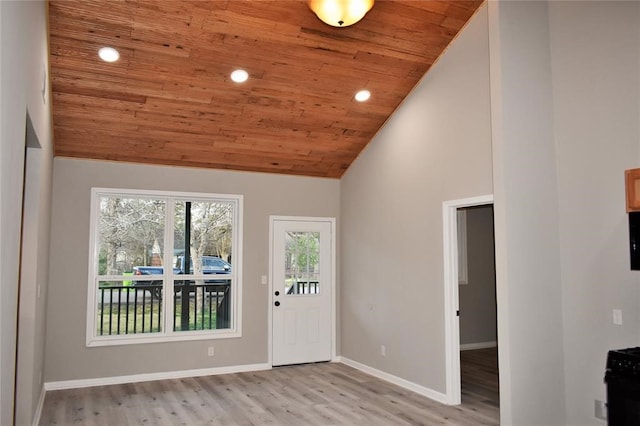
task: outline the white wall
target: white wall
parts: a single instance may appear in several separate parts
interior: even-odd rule
[[[34,151],[27,179],[33,186],[32,197],[25,202],[28,217],[23,237],[30,242],[25,244],[23,255],[31,261],[29,276],[23,276],[21,294],[23,302],[20,311],[20,337],[21,353],[28,355],[28,359],[20,359],[18,365],[17,408],[15,421],[19,424],[30,423],[42,386],[39,374],[43,367],[44,297],[47,289],[42,289],[40,298],[36,294],[36,285],[46,285],[46,264],[48,257],[48,226],[51,165],[51,138],[50,107],[47,87],[42,98],[43,72],[48,72],[46,3],[41,1],[22,2],[16,1],[1,1],[0,6],[0,197],[0,280],[0,425],[11,424],[13,415],[16,331],[21,217],[26,119],[28,109],[41,148]]]
[[[56,158],[54,164],[52,223],[50,268],[46,350],[46,382],[60,381],[257,364],[266,364],[268,360],[268,317],[270,310],[268,299],[268,286],[261,284],[261,275],[268,275],[269,241],[269,215],[339,217],[339,180],[255,173],[145,165]],[[91,187],[105,187],[195,192],[240,194],[244,196],[242,330],[241,338],[130,345],[86,348],[85,344],[88,277],[88,262],[90,191]],[[207,346],[215,346],[215,357],[207,357]]]
[[[606,389],[603,379],[607,350],[640,345],[640,272],[630,270],[627,216],[625,212],[624,169],[640,167],[640,4],[636,2],[582,2],[550,2],[549,7],[558,183],[562,271],[563,311],[567,414],[567,425],[604,424],[594,418],[594,400],[606,400]],[[623,326],[617,326],[612,323],[612,309],[623,309]]]
[[[445,393],[445,361],[442,202],[492,193],[487,12],[483,6],[435,66],[427,74],[349,169],[341,181],[341,332],[342,356],[439,392]],[[386,345],[386,357],[381,356],[381,345]]]
[[[489,2],[493,142],[496,252],[496,266],[500,371],[501,422],[505,424],[562,425],[565,421],[563,346],[557,180],[556,171],[547,2]]]

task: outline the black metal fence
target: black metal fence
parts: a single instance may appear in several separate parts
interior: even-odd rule
[[[124,286],[102,286],[98,288],[97,335],[117,335],[161,332],[163,325],[163,287],[160,281],[146,282],[142,281],[132,282],[136,285]],[[230,280],[212,283],[190,280],[175,281],[173,304],[174,311],[173,326],[174,331],[225,329],[230,327]]]
[[[319,281],[294,281],[291,286],[287,291],[287,294],[317,294],[319,291]]]

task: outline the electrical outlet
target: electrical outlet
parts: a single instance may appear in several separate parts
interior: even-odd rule
[[[607,404],[603,401],[599,400],[595,400],[595,417],[599,419],[606,420],[607,420]]]
[[[381,345],[381,356],[386,357],[386,349],[385,345]]]
[[[215,347],[212,346],[208,347],[208,355],[209,357],[213,357],[214,355],[214,348]]]

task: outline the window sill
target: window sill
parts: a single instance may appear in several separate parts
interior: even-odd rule
[[[86,347],[96,347],[125,345],[155,343],[166,343],[182,341],[210,340],[242,337],[242,332],[235,330],[218,330],[214,332],[210,331],[176,332],[169,334],[163,334],[157,333],[153,335],[125,335],[96,337],[92,336],[86,339]]]

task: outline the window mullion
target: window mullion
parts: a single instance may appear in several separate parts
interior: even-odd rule
[[[173,261],[174,233],[175,201],[172,197],[167,199],[165,222],[165,231],[164,240],[165,238],[164,269],[164,281],[163,290],[164,296],[163,300],[164,322],[164,330],[165,334],[173,334],[173,329],[172,322],[174,315],[174,305],[173,301],[174,295],[173,285],[174,281]]]

